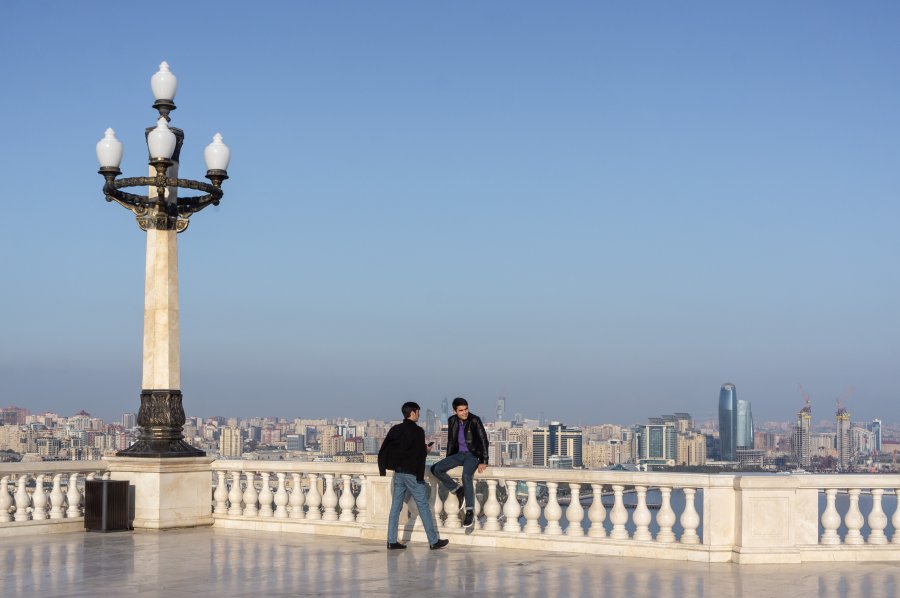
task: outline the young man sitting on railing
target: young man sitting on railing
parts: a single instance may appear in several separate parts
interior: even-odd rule
[[[419,419],[420,409],[419,405],[413,402],[406,402],[401,409],[405,421],[390,429],[383,442],[378,455],[379,474],[385,477],[387,469],[394,470],[392,482],[392,502],[389,516],[387,546],[388,550],[405,549],[406,546],[398,542],[399,515],[407,492],[413,497],[420,515],[431,549],[441,549],[449,543],[447,539],[440,540],[426,495],[426,485],[424,479],[425,465],[428,448],[425,442],[424,430],[416,423]]]
[[[488,448],[489,444],[484,426],[478,416],[469,412],[466,399],[459,397],[453,400],[452,405],[455,413],[448,420],[447,457],[431,467],[431,472],[448,490],[456,495],[461,505],[464,495],[466,510],[463,526],[467,528],[474,525],[474,514],[475,496],[473,479],[475,471],[482,474],[488,463]],[[462,485],[458,485],[446,472],[458,466],[463,466]]]

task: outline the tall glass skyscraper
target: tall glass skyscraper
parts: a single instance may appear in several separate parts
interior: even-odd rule
[[[737,399],[735,384],[727,383],[722,385],[719,398],[719,431],[721,459],[727,461],[737,461],[737,449],[752,449],[754,445],[754,429],[750,402]]]

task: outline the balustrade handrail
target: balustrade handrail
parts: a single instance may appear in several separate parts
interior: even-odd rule
[[[13,475],[28,474],[80,472],[106,472],[108,467],[107,462],[94,460],[95,461],[42,461],[11,463],[6,463],[0,464],[0,476]]]
[[[476,479],[489,479],[546,482],[619,484],[629,486],[657,486],[661,485],[679,487],[732,487],[736,476],[732,474],[711,474],[601,470],[574,470],[519,467],[487,467],[483,473],[476,474]],[[350,463],[311,461],[259,461],[218,459],[211,464],[214,471],[283,472],[300,472],[379,475],[378,466],[372,463]],[[456,468],[448,472],[452,475],[461,475],[462,468]]]

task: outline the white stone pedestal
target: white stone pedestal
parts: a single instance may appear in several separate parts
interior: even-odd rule
[[[212,525],[213,521],[211,504],[212,486],[211,457],[161,458],[107,457],[111,480],[128,480],[132,490],[133,519],[133,529],[162,529],[194,527]]]

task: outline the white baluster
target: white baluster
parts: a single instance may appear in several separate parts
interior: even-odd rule
[[[270,485],[270,474],[267,472],[259,472],[262,483],[261,489],[258,496],[259,507],[258,517],[272,518],[273,514],[273,501],[274,497]]]
[[[111,478],[111,472],[107,471],[102,474],[102,479],[105,480],[110,480]]]
[[[334,474],[324,474],[325,482],[325,491],[322,500],[323,510],[323,520],[328,521],[335,521],[339,519],[336,510],[338,503],[337,496],[334,487]]]
[[[12,517],[9,511],[13,504],[13,500],[9,490],[9,476],[7,475],[0,478],[0,522],[7,522],[12,520]],[[895,533],[895,539],[897,536]]]
[[[317,474],[311,473],[308,476],[310,484],[309,490],[306,496],[306,503],[308,507],[306,518],[313,520],[320,520],[322,517],[320,508],[322,501],[318,488],[318,478]]]
[[[483,507],[485,518],[483,529],[487,531],[496,531],[500,529],[499,518],[501,511],[500,503],[497,499],[497,480],[490,479],[486,481],[488,489],[488,496]]]
[[[457,529],[461,527],[460,512],[460,503],[454,492],[449,492],[444,504],[444,510],[446,514],[445,527],[449,529]]]
[[[505,520],[502,528],[503,532],[517,534],[521,532],[521,527],[519,522],[519,518],[521,514],[521,506],[518,501],[517,492],[517,480],[506,480],[507,497],[503,507],[503,512]]]
[[[88,481],[92,481],[96,479],[97,473],[96,471],[91,471],[85,476],[85,480]]]
[[[607,534],[603,525],[606,515],[606,510],[602,501],[602,484],[591,484],[592,490],[592,502],[588,512],[588,517],[591,522],[591,524],[588,536],[595,538],[605,538]]]
[[[539,520],[541,513],[541,508],[536,497],[536,493],[537,483],[532,481],[527,481],[526,483],[528,490],[528,497],[524,509],[524,513],[526,520],[524,529],[525,533],[531,535],[540,534],[541,530]]]
[[[585,515],[585,511],[581,503],[580,497],[581,483],[569,483],[569,486],[571,498],[570,503],[566,510],[566,517],[568,521],[568,526],[566,529],[566,535],[573,537],[580,537],[585,535],[585,531],[582,526],[582,523]]]
[[[843,543],[850,545],[856,545],[865,543],[860,531],[864,523],[864,519],[859,508],[859,498],[861,491],[859,488],[852,488],[848,490],[850,504],[846,516],[845,514],[844,522],[847,528],[847,533]]]
[[[217,484],[213,496],[215,503],[214,514],[223,515],[228,513],[228,500],[229,496],[226,479],[226,472],[223,470],[217,470]]]
[[[80,505],[82,496],[77,484],[79,474],[76,472],[70,474],[67,486],[66,498],[68,507],[67,506],[66,514],[67,518],[73,518],[82,516]]]
[[[610,539],[628,539],[628,533],[625,526],[628,519],[628,515],[625,507],[623,498],[624,486],[620,485],[613,485],[612,487],[614,494],[614,504],[610,512],[609,517],[610,521],[613,525],[610,535]]]
[[[37,475],[35,482],[35,488],[32,494],[32,502],[33,508],[32,519],[37,520],[44,520],[48,518],[47,510],[48,498],[46,491],[44,489],[44,479],[46,474],[42,473]]]
[[[435,479],[437,478],[425,478],[430,480],[430,488],[433,506],[434,522],[437,528],[445,527],[444,519],[441,517],[444,507],[444,503],[440,496],[440,490],[441,486],[440,482]]]
[[[840,538],[837,532],[841,522],[840,517],[835,505],[837,492],[837,489],[831,488],[825,489],[826,506],[821,517],[821,521],[824,531],[820,543],[826,545],[836,545],[840,544]]]
[[[895,488],[894,490],[896,507],[891,520],[894,531],[891,540],[893,544],[900,544],[900,488]]]
[[[61,519],[65,517],[65,495],[61,489],[61,479],[64,474],[57,473],[53,477],[53,484],[49,496],[50,504],[49,519]]]
[[[256,517],[258,513],[257,501],[258,495],[255,485],[255,476],[254,472],[247,472],[245,473],[247,484],[243,494],[244,509],[242,513],[244,517]]]
[[[229,504],[228,515],[239,516],[243,514],[242,505],[242,499],[243,495],[241,488],[240,479],[241,475],[240,471],[231,471],[232,481],[228,494],[228,498]]]
[[[562,515],[562,510],[557,499],[558,484],[554,482],[547,482],[548,494],[548,501],[544,511],[544,515],[547,523],[544,532],[547,535],[562,535],[562,530],[559,522]]]
[[[637,498],[637,505],[634,511],[632,518],[635,528],[633,539],[637,541],[648,541],[652,540],[652,536],[649,530],[649,525],[652,521],[652,517],[647,505],[646,497],[647,493],[647,486],[635,486]]]
[[[671,495],[672,489],[668,487],[660,487],[659,490],[661,494],[661,505],[656,518],[656,522],[659,528],[656,538],[657,541],[663,543],[671,543],[675,541],[675,535],[672,528],[676,520],[676,516],[671,506]]]
[[[302,488],[302,481],[300,473],[292,473],[292,482],[289,501],[291,507],[290,518],[295,519],[303,519],[305,515],[303,507],[304,505],[304,494]]]
[[[288,518],[287,505],[289,500],[285,485],[286,474],[282,472],[277,472],[277,489],[274,496],[275,509],[274,518]]]
[[[353,509],[355,501],[352,491],[351,475],[342,473],[341,477],[342,481],[341,492],[338,505],[339,504],[341,511],[339,518],[340,521],[351,522],[355,520]]]
[[[680,541],[683,544],[698,544],[700,540],[697,531],[700,523],[700,519],[695,507],[695,498],[696,490],[692,488],[683,488],[685,503],[685,508],[681,516],[681,523],[683,531]]]
[[[20,474],[17,479],[17,489],[14,497],[16,506],[15,517],[15,521],[25,521],[29,519],[28,507],[30,507],[31,499],[26,489],[26,483],[28,474]]]
[[[359,476],[359,493],[356,500],[357,517],[356,518],[357,523],[369,523],[368,508],[368,500],[367,481],[364,475]],[[435,513],[435,522],[436,524],[439,516]]]
[[[887,517],[883,511],[882,502],[884,490],[874,488],[871,490],[872,498],[872,509],[868,517],[867,521],[871,531],[868,538],[868,543],[878,545],[887,544],[887,539],[884,530],[887,524]]]

